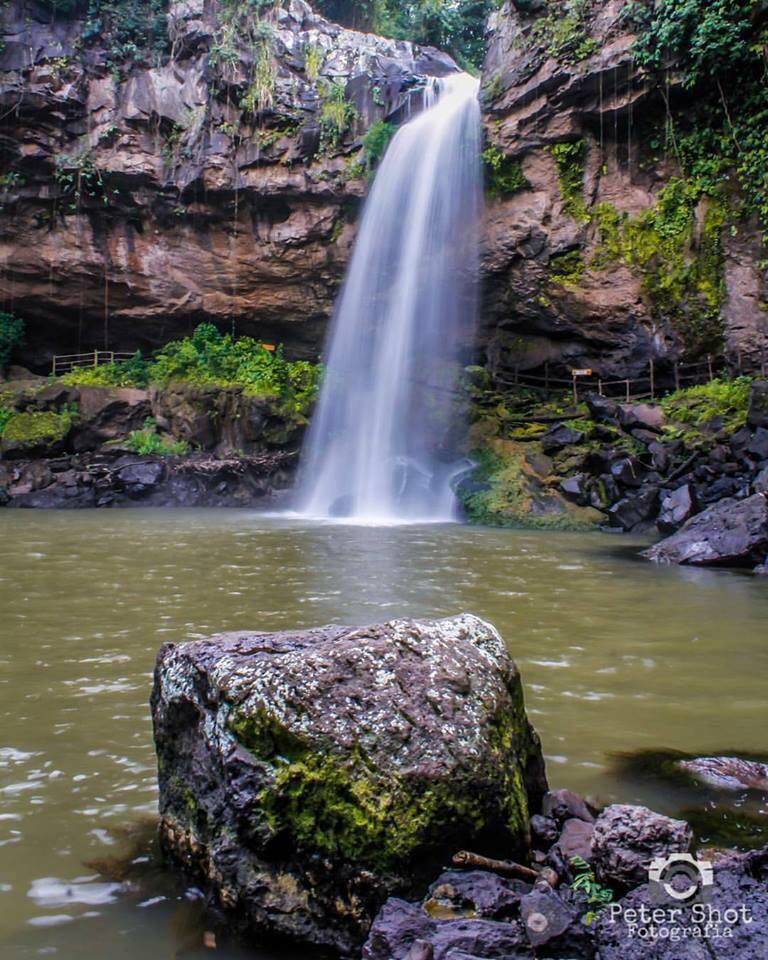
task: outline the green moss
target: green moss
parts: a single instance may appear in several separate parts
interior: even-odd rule
[[[724,429],[735,432],[745,426],[748,408],[751,379],[747,377],[740,377],[733,380],[714,380],[709,383],[682,389],[671,394],[663,399],[661,405],[668,423],[664,430],[668,435],[681,433],[680,427],[700,428],[716,418],[722,422]]]
[[[602,201],[590,210],[592,222],[595,226],[597,231],[598,241],[592,260],[592,266],[599,269],[620,261],[622,257],[622,217],[613,205]]]
[[[31,447],[41,445],[48,445],[64,440],[70,430],[74,417],[74,413],[69,411],[61,413],[47,412],[34,412],[16,413],[6,420],[2,435],[4,441]]]
[[[459,489],[458,494],[468,518],[472,522],[484,525],[556,530],[591,530],[601,518],[595,511],[570,505],[548,482],[556,479],[543,477],[530,465],[529,456],[512,443],[495,443],[472,454],[477,465],[472,479],[487,484],[487,489],[465,494]],[[525,450],[530,450],[534,444],[528,443]]]
[[[561,194],[563,201],[564,211],[579,224],[589,223],[590,217],[586,210],[584,202],[584,168],[586,152],[586,144],[584,140],[555,144],[549,149],[556,163]]]
[[[487,191],[491,196],[499,197],[513,194],[522,190],[528,189],[530,185],[523,173],[522,167],[520,162],[507,157],[499,148],[490,144],[483,152],[482,157],[485,169]]]
[[[543,47],[548,55],[566,62],[576,63],[589,57],[599,49],[599,44],[587,33],[587,22],[588,4],[587,0],[548,0],[548,14],[536,21],[533,27],[532,36],[535,42]]]
[[[453,836],[464,839],[482,832],[495,803],[483,794],[469,793],[455,782],[436,780],[416,785],[406,777],[379,772],[359,747],[342,758],[298,737],[265,709],[248,716],[236,710],[229,716],[228,729],[261,761],[273,767],[273,782],[259,794],[258,814],[274,836],[284,836],[305,849],[316,851],[330,858],[385,871],[411,867],[421,852],[445,847]],[[496,758],[492,771],[501,781],[494,800],[509,832],[508,843],[520,842],[527,830],[527,802],[522,776],[514,756],[524,759],[532,746],[521,700],[520,704],[493,719],[490,739]]]
[[[150,455],[169,456],[185,456],[189,451],[189,444],[183,440],[164,439],[157,431],[157,427],[153,418],[147,418],[144,423],[143,429],[131,432],[124,443],[125,447],[137,454],[144,456]]]
[[[550,279],[553,283],[565,286],[576,286],[581,280],[585,270],[584,261],[580,250],[573,250],[552,257],[550,261]]]
[[[378,120],[372,124],[361,140],[366,164],[369,170],[375,167],[384,154],[390,141],[394,134],[396,129],[395,125],[383,120]]]

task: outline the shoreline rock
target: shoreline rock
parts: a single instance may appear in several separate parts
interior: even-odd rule
[[[336,627],[277,634],[232,634],[161,649],[156,666],[152,705],[160,785],[161,841],[164,851],[202,883],[229,926],[243,934],[265,933],[350,952],[361,946],[374,915],[388,895],[406,893],[429,876],[459,848],[505,849],[526,857],[529,843],[528,815],[537,809],[546,786],[539,740],[526,718],[519,674],[494,627],[466,614],[442,620],[400,620],[358,629]]]

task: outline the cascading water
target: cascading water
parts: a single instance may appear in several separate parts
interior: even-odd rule
[[[323,386],[304,449],[299,482],[299,508],[310,516],[342,516],[369,522],[450,520],[455,516],[455,499],[449,483],[457,468],[452,450],[461,418],[455,388],[461,361],[471,348],[475,325],[478,246],[477,230],[481,199],[480,120],[476,80],[462,73],[433,83],[427,95],[426,109],[397,131],[377,172],[364,212],[353,256],[332,323]]]

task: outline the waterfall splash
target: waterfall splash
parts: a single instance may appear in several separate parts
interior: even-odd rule
[[[480,120],[476,81],[464,73],[436,81],[428,93],[427,108],[397,131],[378,170],[364,210],[356,245],[332,322],[324,382],[303,453],[299,484],[299,508],[303,514],[378,523],[452,520],[457,514],[450,482],[457,469],[454,444],[462,419],[455,390],[458,374],[472,344],[476,311],[478,243],[477,230],[481,199]]]

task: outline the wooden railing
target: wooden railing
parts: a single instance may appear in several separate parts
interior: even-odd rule
[[[52,363],[52,376],[58,376],[76,369],[91,367],[97,367],[101,365],[130,360],[135,354],[130,352],[102,351],[95,350],[89,353],[85,353],[66,355],[54,355]]]
[[[663,381],[659,379],[654,361],[650,362],[647,374],[637,378],[607,379],[592,375],[591,371],[575,370],[570,378],[550,376],[547,363],[543,369],[543,375],[536,375],[515,370],[511,380],[497,378],[497,382],[508,388],[519,388],[541,392],[546,395],[567,392],[571,392],[576,403],[582,395],[593,393],[630,402],[636,400],[655,399],[674,389],[709,382],[728,371],[712,357],[707,357],[704,361],[694,364],[674,364],[671,371],[667,368]]]

